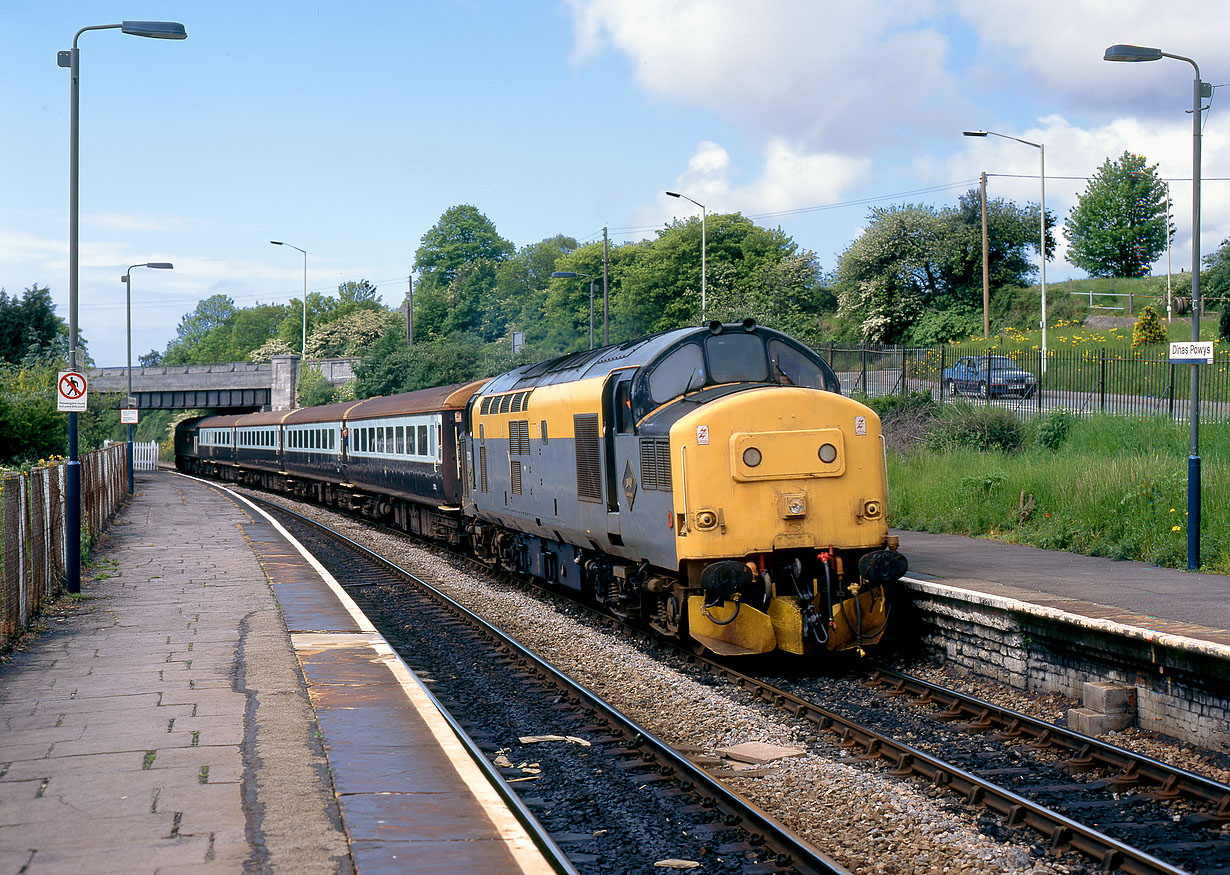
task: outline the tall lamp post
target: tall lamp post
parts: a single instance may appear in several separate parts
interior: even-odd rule
[[[589,315],[589,347],[592,351],[594,347],[594,295],[596,283],[591,275],[580,275],[574,272],[560,272],[559,271],[551,273],[551,278],[581,278],[590,280]],[[605,289],[604,291],[604,309],[605,307]]]
[[[126,284],[126,317],[127,353],[127,397],[126,406],[132,404],[133,390],[132,382],[131,325],[131,284],[130,280],[131,272],[134,268],[141,267],[156,269],[173,269],[173,264],[160,262],[131,265],[121,280]],[[127,486],[130,496],[134,491],[134,424],[128,424],[127,469]]]
[[[1212,86],[1202,81],[1197,63],[1192,59],[1153,48],[1119,44],[1105,49],[1104,60],[1123,62],[1155,61],[1165,57],[1187,62],[1194,68],[1192,116],[1193,128],[1192,247],[1191,341],[1199,342],[1199,322],[1201,309],[1200,286],[1200,249],[1201,129],[1202,99],[1212,97]],[[1187,570],[1196,570],[1200,564],[1201,467],[1199,453],[1199,365],[1195,363],[1191,364],[1190,449],[1188,472]]]
[[[705,205],[681,193],[666,191],[666,195],[676,198],[681,198],[689,201],[702,209],[702,244],[701,248],[702,260],[701,287],[702,297],[702,322],[704,321],[706,310],[706,221],[707,211]]]
[[[88,26],[76,31],[71,50],[58,52],[57,65],[70,68],[70,123],[69,240],[69,302],[70,322],[69,369],[78,369],[78,289],[79,103],[80,58],[77,43],[83,33],[90,30],[121,29],[124,34],[161,39],[185,39],[187,35],[184,26],[178,22],[156,21],[125,21],[118,24]],[[76,412],[69,412],[69,456],[66,467],[66,587],[69,593],[80,593],[81,503],[81,476],[78,452],[78,425]]]
[[[291,244],[280,241],[270,241],[272,245],[286,246],[303,253],[304,273],[303,300],[303,320],[301,348],[301,355],[306,357],[306,332],[307,310],[307,251]]]
[[[1041,185],[1040,208],[1040,242],[1041,274],[1040,283],[1041,295],[1041,372],[1044,377],[1047,367],[1047,317],[1046,294],[1046,232],[1045,193],[1045,145],[991,131],[964,131],[963,136],[984,138],[988,136],[995,136],[1014,141],[1040,149],[1040,173]]]

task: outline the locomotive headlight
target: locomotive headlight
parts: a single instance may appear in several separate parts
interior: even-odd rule
[[[762,461],[762,455],[759,449],[755,447],[749,447],[743,451],[742,460],[747,467],[754,468],[760,465]]]
[[[828,464],[833,463],[836,459],[838,454],[837,449],[832,443],[823,443],[818,450],[818,456],[821,462]]]
[[[797,497],[789,500],[788,505],[788,512],[793,515],[802,515],[805,511],[805,503],[803,499]]]

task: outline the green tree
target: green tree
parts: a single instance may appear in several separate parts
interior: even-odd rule
[[[1230,238],[1223,240],[1218,249],[1203,258],[1205,269],[1201,271],[1201,293],[1206,302],[1212,303],[1216,301],[1222,308],[1224,312],[1230,302]]]
[[[420,276],[422,285],[447,286],[462,266],[483,259],[497,262],[510,258],[516,246],[499,235],[494,224],[474,206],[464,204],[449,208],[431,229],[426,232],[415,254],[414,269]]]
[[[1069,244],[1068,261],[1094,276],[1143,277],[1163,251],[1174,229],[1167,224],[1165,184],[1157,174],[1157,165],[1149,166],[1144,156],[1125,151],[1121,157],[1112,162],[1109,157],[1094,175],[1065,222],[1064,231]]]
[[[321,358],[359,355],[373,342],[382,336],[393,321],[399,331],[403,323],[401,318],[380,307],[380,310],[362,309],[353,311],[314,328],[308,339],[306,355],[311,358]]]
[[[323,375],[323,371],[320,365],[309,365],[300,371],[297,392],[298,403],[302,407],[316,406],[332,403],[336,397],[336,389]]]
[[[472,335],[461,335],[418,342],[409,347],[403,332],[399,329],[387,331],[356,364],[355,395],[361,398],[392,394],[436,386],[448,385],[495,375],[511,368],[514,364],[508,343],[485,344]]]
[[[36,285],[26,288],[21,298],[9,296],[0,288],[0,362],[18,363],[56,360],[67,360],[68,327],[56,315],[49,288]]]
[[[169,342],[165,357],[166,364],[191,364],[224,361],[220,358],[210,358],[206,343],[209,338],[208,348],[217,349],[227,344],[222,339],[223,329],[229,330],[229,323],[235,317],[236,311],[233,300],[224,294],[216,294],[199,302],[194,310],[182,318],[177,328],[176,337]]]
[[[0,464],[18,465],[54,455],[66,455],[67,428],[65,418],[56,411],[56,391],[57,365],[24,367],[0,362]]]
[[[359,281],[347,281],[338,285],[339,301],[343,304],[374,304],[379,305],[377,291],[377,287],[362,277]]]

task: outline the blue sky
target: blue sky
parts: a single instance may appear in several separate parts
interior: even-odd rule
[[[133,272],[133,356],[167,346],[181,317],[209,294],[229,294],[240,307],[301,296],[303,256],[271,239],[308,249],[308,290],[333,293],[340,282],[367,278],[391,306],[401,302],[420,237],[453,204],[473,203],[518,247],[561,233],[589,242],[608,227],[615,242],[652,236],[655,227],[697,211],[662,192],[680,190],[715,212],[740,212],[788,232],[829,270],[859,233],[870,203],[951,203],[988,171],[991,196],[1037,202],[1039,151],[1008,140],[963,138],[962,129],[988,129],[1046,145],[1047,207],[1062,221],[1097,166],[1127,149],[1144,154],[1172,184],[1176,233],[1171,255],[1174,271],[1191,261],[1191,66],[1179,61],[1116,65],[1100,60],[1108,44],[1146,44],[1198,60],[1205,82],[1230,84],[1223,46],[1230,31],[1230,8],[1207,2],[1070,2],[897,0],[851,4],[813,0],[629,0],[369,2],[77,2],[3,3],[0,20],[0,285],[13,295],[36,283],[50,286],[61,317],[68,318],[68,201],[69,75],[55,60],[81,26],[147,19],[180,20],[190,36],[184,41],[149,40],[104,30],[81,35],[80,327],[97,364],[125,364],[124,270],[133,262],[172,261],[176,270]],[[1202,252],[1212,252],[1230,232],[1230,154],[1230,119],[1216,90],[1204,127]],[[1084,275],[1065,262],[1061,255],[1047,265],[1048,284]]]

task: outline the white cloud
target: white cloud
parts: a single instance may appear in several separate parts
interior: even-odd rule
[[[571,0],[576,36],[574,62],[584,62],[609,47],[629,58],[636,80],[646,93],[684,105],[701,105],[739,124],[797,141],[809,149],[849,146],[882,137],[901,137],[903,131],[947,115],[960,100],[958,84],[944,67],[949,41],[932,23],[940,8],[937,3],[899,1],[841,5],[793,0],[757,4],[754,10],[741,0],[699,0],[670,4],[649,0]],[[895,106],[892,112],[882,111],[886,102]]]

